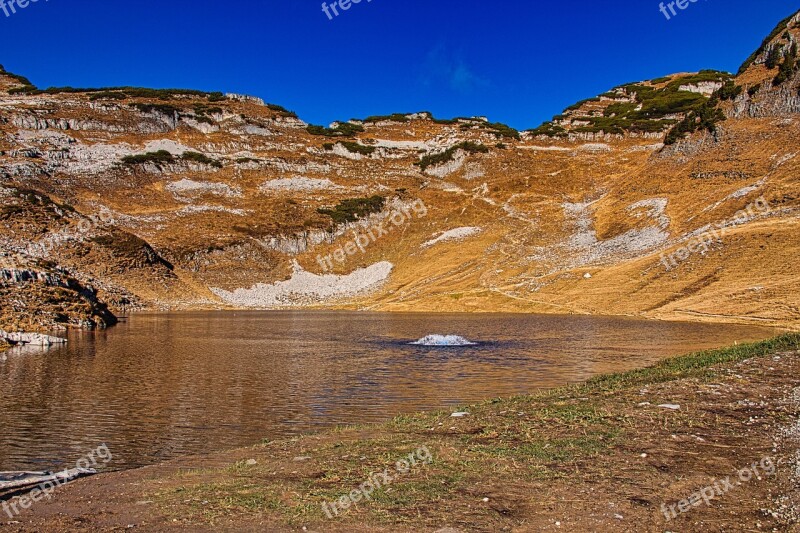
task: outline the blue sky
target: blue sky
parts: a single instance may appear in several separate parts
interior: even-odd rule
[[[484,115],[521,129],[534,127],[571,104],[623,83],[705,68],[735,71],[778,21],[800,8],[798,0],[699,0],[667,21],[654,0],[493,1],[461,0],[364,0],[330,20],[323,11],[320,0],[135,0],[38,0],[8,17],[0,10],[1,62],[8,70],[25,75],[40,87],[71,85],[77,87],[123,85],[193,88],[252,94],[294,110],[307,122],[326,124],[334,120],[380,114],[428,110],[441,117]]]

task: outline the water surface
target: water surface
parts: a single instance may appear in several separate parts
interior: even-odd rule
[[[264,439],[305,433],[338,425],[381,421],[402,413],[447,408],[496,397],[503,397],[584,380],[597,374],[644,366],[671,355],[770,337],[776,332],[766,328],[658,322],[581,316],[402,314],[328,312],[211,312],[135,315],[115,328],[97,332],[71,332],[66,347],[12,350],[0,357],[0,470],[49,469],[69,465],[104,442],[113,453],[112,469],[141,466],[189,454],[209,452],[257,443]],[[409,344],[430,334],[460,335],[477,345],[460,347],[430,347]]]

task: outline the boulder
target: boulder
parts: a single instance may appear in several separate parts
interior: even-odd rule
[[[12,345],[27,345],[48,347],[54,345],[67,343],[66,339],[46,335],[37,333],[27,333],[21,332],[7,333],[1,330],[0,331],[0,338]]]

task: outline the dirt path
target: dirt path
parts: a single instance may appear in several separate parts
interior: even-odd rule
[[[5,513],[0,514],[0,524],[8,531],[184,530],[203,531],[402,531],[450,533],[460,531],[796,531],[798,494],[795,459],[800,444],[800,336],[793,335],[766,342],[669,360],[653,368],[599,378],[582,385],[552,391],[539,396],[498,400],[467,408],[469,415],[453,418],[449,412],[403,417],[385,425],[341,430],[204,457],[193,457],[149,468],[91,477],[60,489],[52,500],[39,502],[10,521]]]

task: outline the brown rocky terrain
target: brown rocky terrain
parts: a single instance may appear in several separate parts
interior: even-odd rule
[[[104,301],[114,313],[132,309],[331,307],[381,310],[506,311],[631,315],[650,318],[745,322],[796,328],[800,322],[800,273],[798,269],[800,88],[796,56],[800,14],[783,21],[736,76],[709,70],[621,86],[569,108],[551,122],[524,133],[478,118],[439,120],[424,112],[354,120],[326,128],[309,126],[287,110],[251,97],[192,91],[127,88],[38,90],[25,78],[0,71],[0,262],[8,275],[0,276],[0,326],[45,329],[55,324],[102,326],[110,322],[101,309]]]

